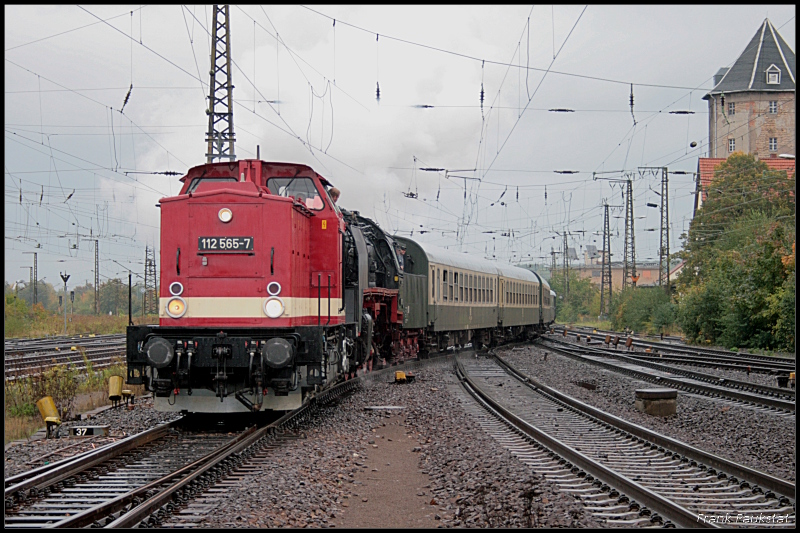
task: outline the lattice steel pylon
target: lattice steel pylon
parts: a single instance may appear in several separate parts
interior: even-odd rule
[[[145,291],[143,301],[143,310],[144,314],[158,314],[158,297],[156,271],[156,265],[154,248],[148,246],[146,249],[145,272]]]
[[[661,194],[661,228],[660,251],[659,285],[663,286],[668,296],[670,294],[669,271],[669,229],[668,206],[668,171],[666,167],[662,167]]]
[[[669,228],[668,205],[668,176],[669,172],[667,167],[638,167],[641,175],[645,170],[654,173],[660,171],[661,175],[661,191],[660,195],[661,199],[660,214],[661,223],[660,230],[659,269],[659,286],[663,287],[667,294],[670,295],[669,272]]]
[[[33,302],[35,306],[38,302],[38,258],[38,254],[34,252],[33,281]]]
[[[601,278],[601,290],[600,311],[601,315],[608,316],[611,305],[612,284],[611,271],[610,231],[609,216],[609,205],[605,203],[604,208],[603,250],[602,255]],[[606,291],[608,295],[606,299]]]
[[[563,261],[564,269],[563,267],[564,281],[564,302],[566,303],[568,299],[569,295],[569,273],[568,240],[567,242],[568,235],[565,229],[563,237]]]
[[[229,6],[214,5],[212,19],[212,38],[208,111],[207,152],[207,163],[211,163],[215,160],[227,159],[232,162],[236,160],[234,146],[235,138],[234,134],[233,111],[230,35]]]
[[[100,314],[99,313],[99,240],[95,240],[95,249],[94,288],[94,310],[96,315]]]
[[[625,216],[624,260],[623,271],[623,289],[631,285],[635,288],[638,277],[636,270],[635,249],[634,214],[633,213],[633,193],[632,180],[628,179],[626,183],[626,192],[625,205],[626,209]]]

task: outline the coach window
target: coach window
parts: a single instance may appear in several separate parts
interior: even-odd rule
[[[459,299],[459,272],[454,272],[453,276],[454,280],[453,282],[454,286],[454,301],[463,301],[463,289],[461,289],[462,291],[461,297]]]
[[[449,299],[453,303],[455,294],[454,295],[453,278],[454,274],[451,270],[450,272],[450,276],[448,284]]]
[[[468,278],[469,302],[474,302],[474,277],[471,273]]]
[[[435,301],[436,291],[436,283],[435,268],[431,266],[431,272],[430,276],[431,282],[431,291],[432,289],[431,295],[432,301]]]

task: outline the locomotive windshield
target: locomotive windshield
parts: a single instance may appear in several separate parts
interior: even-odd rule
[[[307,177],[296,177],[292,178],[270,178],[267,182],[267,186],[272,194],[285,197],[293,197],[300,202],[304,203],[309,209],[320,210],[324,208],[324,203],[315,186],[312,179]]]
[[[195,192],[201,183],[222,182],[237,182],[237,179],[234,177],[228,177],[202,178],[193,178],[186,192]]]

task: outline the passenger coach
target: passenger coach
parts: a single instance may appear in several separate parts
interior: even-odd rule
[[[426,333],[426,344],[429,350],[464,344],[471,342],[475,345],[487,345],[518,337],[526,337],[542,331],[554,320],[552,291],[546,281],[537,274],[526,269],[497,263],[396,236],[395,241],[405,247],[404,262],[404,277],[400,300],[404,311],[403,328],[408,329],[423,329]]]

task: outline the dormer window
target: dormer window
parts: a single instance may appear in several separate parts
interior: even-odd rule
[[[766,71],[766,84],[780,84],[780,79],[781,71],[776,65],[772,64]]]

